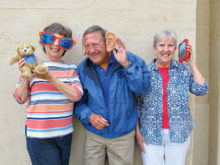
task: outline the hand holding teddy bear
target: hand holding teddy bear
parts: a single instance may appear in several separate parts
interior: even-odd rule
[[[17,62],[22,58],[20,66],[24,66],[21,69],[22,74],[22,78],[26,79],[27,80],[31,78],[32,76],[32,71],[36,72],[38,74],[44,74],[48,72],[48,70],[47,66],[43,65],[39,58],[34,55],[35,48],[32,44],[28,43],[22,43],[18,45],[17,50],[17,55],[10,58],[9,63],[11,65],[12,65]]]

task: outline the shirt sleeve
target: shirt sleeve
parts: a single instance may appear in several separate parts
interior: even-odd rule
[[[76,89],[77,94],[78,98],[77,96],[78,99],[76,100],[80,100],[82,98],[83,94],[83,88],[79,78],[79,76],[77,72],[77,70],[74,70],[72,75],[71,78],[71,83],[70,81],[71,87],[72,87]]]
[[[196,95],[196,96],[200,96],[204,95],[208,93],[208,84],[206,80],[205,79],[205,83],[202,85],[194,81],[193,76],[190,81],[191,81],[190,92]]]
[[[89,124],[90,123],[89,119],[93,112],[87,105],[88,100],[88,96],[87,91],[84,90],[84,93],[82,97],[79,102],[76,103],[75,111],[73,112],[75,112],[75,116],[81,121],[81,123],[85,124]]]
[[[29,82],[28,85],[28,93],[27,97],[23,100],[22,101],[18,95],[17,90],[17,89],[19,85],[20,85],[22,80],[22,76],[20,76],[19,80],[16,85],[15,92],[14,90],[13,96],[15,100],[18,104],[22,104],[26,103],[29,99],[30,97],[30,93]]]
[[[143,103],[143,97],[145,96],[136,96],[137,110],[138,114],[138,118],[140,118],[141,114],[142,107]]]
[[[128,52],[127,54],[128,56],[129,54],[128,59],[131,63],[130,65],[125,68],[124,69],[124,73],[128,83],[128,87],[137,95],[141,95],[146,94],[150,86],[150,73],[147,66],[144,61],[140,58]]]

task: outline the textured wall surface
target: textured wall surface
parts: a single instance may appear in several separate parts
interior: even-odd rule
[[[15,48],[17,44],[24,41],[31,42],[37,46],[36,55],[43,57],[44,55],[40,46],[38,32],[43,30],[44,27],[54,22],[59,22],[71,28],[73,32],[73,37],[77,42],[76,46],[64,56],[64,60],[77,64],[84,59],[81,49],[81,41],[83,32],[88,26],[96,24],[100,25],[108,30],[113,32],[124,41],[128,51],[129,50],[142,57],[148,65],[154,57],[152,46],[153,35],[158,31],[164,28],[168,28],[174,30],[177,34],[179,42],[185,38],[189,39],[197,58],[202,59],[197,61],[198,66],[203,69],[205,77],[208,78],[208,64],[207,62],[209,58],[206,53],[198,53],[197,43],[197,29],[202,34],[207,32],[207,29],[198,29],[197,26],[197,1],[187,0],[183,0],[179,1],[175,0],[113,0],[54,0],[0,0],[0,51],[1,49],[0,62],[1,81],[0,89],[1,93],[0,128],[1,133],[0,140],[1,153],[0,160],[0,165],[25,165],[31,164],[27,153],[24,134],[25,116],[24,110],[26,105],[17,105],[13,99],[12,96],[19,74],[17,65],[11,66],[8,65],[8,58],[16,54]],[[74,117],[74,123],[75,131],[73,135],[72,151],[70,165],[83,165],[84,143],[85,137],[82,125]],[[194,132],[191,141],[191,146],[187,158],[187,165],[201,165],[199,161],[207,162],[207,146],[195,147],[199,143],[193,141],[200,138],[203,143],[207,141],[208,135],[201,137],[200,131]],[[197,127],[206,128],[208,124],[207,107],[207,97],[202,97],[197,100],[192,96],[191,105],[192,111],[197,120]],[[140,152],[136,144],[134,165],[141,164]],[[199,51],[207,51],[208,43],[204,43]],[[195,105],[196,101],[201,104],[204,100],[206,106]],[[196,115],[198,107],[201,115]],[[203,0],[206,4],[208,0]],[[202,157],[198,155],[202,152]],[[219,41],[219,37],[215,39]],[[209,37],[208,35],[203,35]]]
[[[194,114],[195,128],[193,132],[193,143],[190,145],[193,146],[192,164],[201,165],[208,165],[208,161],[209,129],[209,112],[208,95],[200,97],[198,96],[194,96],[194,100],[193,104]],[[195,53],[196,57],[196,62],[201,72],[208,82],[209,82],[209,23],[210,19],[209,8],[209,0],[198,0],[197,2],[196,15],[196,49]]]
[[[220,67],[220,0],[210,0],[210,13],[211,17],[210,24],[210,34],[211,38],[210,45],[210,83],[210,92],[209,97],[210,107],[209,138],[209,165],[219,165],[220,163],[220,73],[219,75]]]

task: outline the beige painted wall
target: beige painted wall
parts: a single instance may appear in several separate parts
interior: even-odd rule
[[[209,38],[209,34],[207,34],[207,15],[203,24],[203,18],[196,20],[202,12],[198,15],[197,11],[202,11],[204,6],[208,4],[208,0],[200,0],[203,4],[197,5],[197,1],[187,0],[183,0],[179,1],[175,0],[110,0],[48,0],[6,0],[8,1],[0,0],[0,53],[0,71],[2,75],[0,89],[1,93],[0,128],[1,133],[0,140],[1,153],[0,156],[0,164],[5,165],[22,165],[31,164],[28,156],[25,145],[24,129],[25,115],[24,111],[25,105],[17,105],[13,99],[12,95],[18,76],[17,66],[8,66],[7,61],[9,57],[16,54],[15,47],[18,43],[24,41],[31,42],[37,46],[36,54],[41,57],[44,57],[39,43],[38,32],[48,25],[53,22],[59,22],[70,27],[73,31],[73,36],[77,44],[64,58],[72,63],[79,64],[84,58],[81,51],[81,39],[84,31],[89,25],[98,24],[110,31],[112,31],[124,41],[128,50],[129,50],[142,57],[148,65],[154,57],[152,46],[152,39],[154,34],[159,30],[163,28],[169,28],[174,30],[177,34],[179,42],[185,38],[189,38],[191,44],[197,57],[197,63],[207,79],[209,75],[208,55],[209,46],[207,40],[204,44],[200,39]],[[208,105],[207,96],[198,98],[191,97],[191,106],[195,121],[196,127],[191,139],[191,146],[187,158],[187,165],[202,165],[199,163],[208,161],[208,133]],[[75,131],[73,137],[71,158],[70,165],[83,165],[84,138],[85,139],[82,125],[74,117],[74,123]],[[134,165],[141,165],[141,160],[139,150],[136,144]],[[205,135],[201,136],[203,130]]]
[[[194,96],[193,98],[194,102],[192,106],[194,107],[194,114],[195,128],[193,134],[193,143],[190,145],[193,146],[192,163],[194,165],[194,164],[199,165],[208,165],[208,148],[209,142],[208,144],[209,138],[209,110],[208,95],[200,97],[198,97]],[[196,52],[195,50],[196,56],[196,62],[198,66],[198,67],[208,82],[209,80],[209,22],[210,18],[209,13],[209,0],[197,0],[196,15]]]
[[[220,67],[220,0],[210,0],[210,13],[211,17],[210,24],[210,34],[211,38],[210,45],[210,83],[210,92],[209,96],[210,108],[210,120],[209,125],[210,123],[209,130],[209,165],[219,165],[220,163],[220,73],[219,75]]]

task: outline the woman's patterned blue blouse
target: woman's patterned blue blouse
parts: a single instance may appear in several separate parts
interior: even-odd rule
[[[190,112],[189,105],[189,92],[190,92],[198,96],[201,95],[205,95],[208,91],[208,85],[206,81],[204,85],[200,85],[194,81],[191,71],[186,63],[180,63],[173,59],[170,66],[169,71],[169,81],[167,85],[167,98],[168,110],[170,138],[171,142],[176,143],[182,143],[186,141],[190,134],[194,126],[192,117]],[[162,76],[160,72],[157,68],[155,64],[156,59],[154,59],[150,65],[149,69],[151,73],[151,77],[150,81],[151,85],[149,90],[147,94],[142,96],[137,96],[137,101],[141,132],[146,142],[150,144],[158,145],[162,145],[162,137],[161,133],[162,129],[163,99],[163,89]]]

